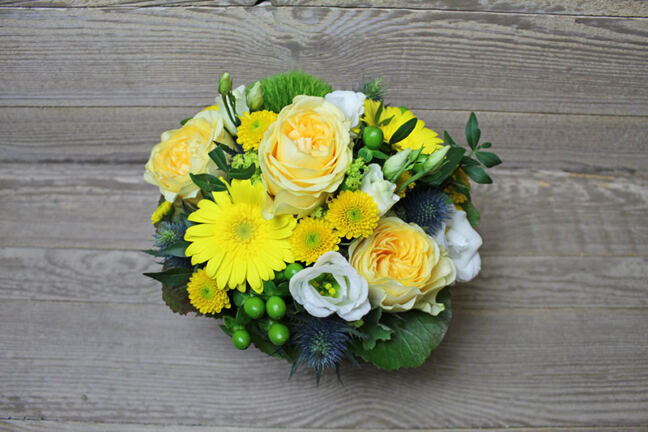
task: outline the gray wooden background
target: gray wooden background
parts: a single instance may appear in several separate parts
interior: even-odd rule
[[[648,420],[648,140],[648,2],[644,0],[273,0],[254,5],[254,0],[0,0],[0,431],[163,431],[201,432],[221,428],[230,432],[269,427],[279,430],[386,429],[572,431],[647,430]],[[483,135],[506,162],[493,171],[495,185],[477,188],[477,205],[482,211],[483,273],[476,281],[453,289],[455,317],[446,340],[422,369],[387,373],[368,367],[343,370],[344,387],[328,374],[317,389],[312,375],[305,371],[288,381],[288,364],[251,350],[239,353],[211,320],[173,315],[162,303],[159,287],[139,274],[157,269],[153,260],[137,250],[149,247],[152,228],[147,220],[157,201],[157,191],[142,181],[143,165],[160,133],[214,100],[219,74],[229,70],[238,84],[296,67],[329,79],[336,87],[348,87],[366,77],[384,77],[390,102],[410,107],[440,133],[445,128],[459,139],[470,110],[478,112]]]

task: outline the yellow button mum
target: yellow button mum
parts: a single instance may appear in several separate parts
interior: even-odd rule
[[[286,267],[286,263],[294,260],[290,242],[290,237],[296,224],[294,217],[290,215],[277,216],[268,220],[262,218],[262,210],[265,204],[266,193],[262,182],[253,184],[250,180],[233,180],[227,191],[212,193],[214,201],[203,199],[198,204],[198,209],[189,215],[188,220],[198,224],[188,228],[184,238],[191,243],[185,252],[192,260],[192,264],[207,262],[205,269],[208,276],[217,280],[218,286],[233,289],[246,282],[258,293],[263,292],[263,281],[274,279],[274,271],[280,271]]]
[[[200,313],[207,314],[219,313],[224,308],[228,309],[231,307],[230,300],[227,294],[227,289],[218,285],[217,281],[209,277],[204,269],[199,269],[197,272],[193,273],[187,286],[190,302]]]
[[[320,256],[329,251],[337,251],[339,247],[340,236],[333,228],[331,224],[325,220],[308,217],[301,220],[297,226],[291,238],[294,255],[296,260],[303,261],[307,264],[315,262]]]
[[[266,131],[271,124],[275,122],[277,118],[277,114],[271,111],[264,110],[251,113],[245,113],[244,116],[240,117],[241,123],[237,130],[238,134],[237,143],[241,145],[245,151],[256,150],[258,149]]]
[[[363,237],[369,236],[373,231],[377,225],[379,218],[379,210],[377,205],[371,196],[361,191],[343,191],[329,204],[329,209],[326,215],[326,219],[339,231],[341,235],[348,238]]]

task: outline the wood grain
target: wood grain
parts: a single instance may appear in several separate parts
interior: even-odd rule
[[[644,291],[648,274],[648,257],[521,257],[485,255],[483,259],[481,274],[476,280],[453,287],[453,299],[464,307],[480,309],[523,308],[595,308],[648,307],[648,298]],[[140,273],[160,270],[154,259],[140,252],[86,249],[0,248],[0,300],[22,300],[99,302],[137,304],[162,304],[160,285]]]
[[[646,255],[648,251],[648,226],[644,223],[648,200],[648,180],[636,177],[589,176],[550,171],[535,172],[493,169],[494,185],[475,187],[475,201],[483,216],[479,229],[484,239],[483,253],[487,254],[548,256],[553,255]],[[157,190],[142,181],[142,165],[76,164],[0,164],[0,229],[3,246],[92,248],[97,249],[149,249],[152,230],[149,218],[157,202]]]
[[[648,89],[646,85],[648,21],[644,19],[584,17],[349,8],[154,8],[80,9],[48,9],[0,8],[2,17],[0,63],[0,106],[197,106],[214,96],[219,74],[228,69],[238,85],[269,74],[300,67],[331,81],[335,87],[346,88],[365,77],[380,76],[398,96],[393,103],[420,109],[632,115],[648,116]]]
[[[214,426],[150,425],[115,423],[70,422],[27,420],[0,420],[0,432],[31,432],[47,430],[49,432],[215,432]],[[600,427],[589,426],[584,428],[579,427],[531,428],[479,428],[485,432],[618,432],[618,428]],[[311,432],[369,432],[369,429],[348,429],[280,428],[220,427],[216,430],[220,432]],[[465,432],[469,429],[438,429],[414,429],[418,432]],[[624,427],[623,432],[647,432],[648,427]],[[405,429],[391,429],[392,432],[405,432]]]
[[[172,6],[211,7],[253,6],[260,0],[0,0],[0,7],[44,8],[64,8],[115,7],[150,7],[161,6],[168,7]]]
[[[179,120],[191,116],[201,108],[213,102],[212,98],[206,98],[195,108],[181,107],[0,108],[0,162],[48,162],[145,163],[153,145],[157,143],[162,132],[179,126]],[[628,174],[647,175],[642,168],[648,166],[648,155],[645,150],[646,138],[648,134],[648,117],[560,115],[478,112],[483,141],[493,141],[495,150],[503,158],[506,168],[521,168],[563,170],[597,174]],[[464,126],[469,113],[460,111],[416,110],[416,114],[441,135],[445,128],[459,142],[464,142]]]
[[[289,364],[252,350],[243,353],[235,349],[211,319],[173,316],[164,306],[85,304],[7,301],[0,303],[0,346],[0,404],[3,416],[81,421],[192,424],[249,427],[336,428],[393,428],[567,426],[630,426],[648,423],[648,372],[643,361],[648,354],[648,309],[637,310],[473,311],[458,307],[446,341],[422,369],[386,373],[368,366],[358,370],[345,366],[343,387],[328,373],[318,389],[310,372],[301,370],[291,381],[287,379]]]
[[[645,1],[639,0],[489,0],[485,1],[463,0],[271,0],[273,5],[282,6],[311,6],[351,7],[431,9],[465,11],[504,12],[550,14],[570,14],[604,16],[633,16],[644,17],[648,16],[648,6]]]

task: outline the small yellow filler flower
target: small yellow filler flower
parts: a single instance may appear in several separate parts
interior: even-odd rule
[[[165,200],[156,209],[151,216],[151,223],[155,225],[160,222],[165,215],[171,211],[173,204],[170,202]]]
[[[340,237],[327,220],[308,217],[300,220],[291,238],[291,242],[295,259],[310,264],[316,261],[322,255],[326,252],[339,250]]]
[[[219,286],[216,280],[209,277],[204,269],[198,269],[191,277],[187,287],[190,302],[200,313],[207,314],[219,313],[224,308],[228,309],[231,307],[230,300],[227,294],[227,288]]]
[[[275,122],[277,118],[277,113],[265,110],[263,111],[258,111],[251,113],[245,113],[240,119],[242,124],[237,128],[238,134],[237,143],[242,144],[244,151],[256,150],[258,149],[266,131],[271,124]]]
[[[280,215],[268,220],[261,215],[266,201],[266,192],[262,182],[253,183],[249,180],[233,180],[227,191],[212,193],[214,201],[204,199],[198,202],[198,209],[189,215],[188,220],[197,223],[186,230],[185,240],[192,243],[186,248],[186,255],[191,258],[193,264],[207,262],[205,269],[208,276],[216,280],[219,287],[237,289],[246,282],[258,293],[263,292],[263,281],[274,279],[274,272],[282,270],[286,267],[286,262],[294,262],[290,241],[296,222],[292,215]]]
[[[364,237],[368,237],[376,227],[379,219],[379,210],[377,205],[371,196],[359,190],[357,191],[343,191],[334,199],[330,203],[326,218],[341,235],[347,238]]]

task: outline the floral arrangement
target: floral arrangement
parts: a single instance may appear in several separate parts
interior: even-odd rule
[[[481,237],[474,229],[480,216],[471,199],[471,182],[492,183],[485,170],[502,162],[496,154],[486,151],[492,144],[481,142],[477,119],[473,112],[466,126],[467,148],[456,144],[447,132],[442,139],[409,109],[384,104],[384,87],[379,79],[366,81],[355,91],[334,91],[328,83],[300,71],[275,75],[233,90],[229,73],[222,76],[215,104],[182,121],[180,128],[164,132],[146,164],[145,181],[158,186],[162,197],[152,216],[155,248],[146,252],[161,259],[162,272],[145,274],[162,283],[162,298],[174,312],[222,319],[221,328],[242,351],[252,344],[267,354],[289,360],[293,365],[291,375],[301,366],[313,368],[318,382],[323,371],[332,367],[337,373],[343,359],[362,360],[388,370],[420,366],[443,339],[451,318],[450,286],[473,279],[479,273]]]

